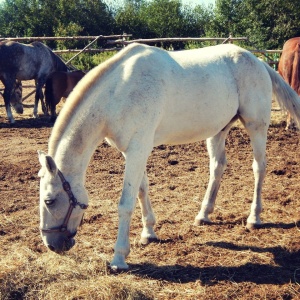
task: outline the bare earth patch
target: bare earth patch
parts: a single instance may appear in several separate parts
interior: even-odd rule
[[[129,273],[111,274],[107,264],[111,259],[117,231],[117,206],[122,187],[124,160],[118,152],[104,143],[100,144],[88,169],[86,185],[90,195],[90,206],[85,215],[85,223],[78,233],[76,246],[69,252],[61,256],[49,252],[42,243],[39,232],[39,187],[37,149],[47,151],[47,145],[52,126],[44,115],[36,120],[32,119],[33,97],[25,101],[25,115],[16,117],[16,125],[10,126],[7,122],[3,100],[0,104],[0,147],[1,151],[0,182],[0,299],[7,299],[252,299],[300,299],[300,176],[299,131],[285,132],[282,115],[276,111],[272,112],[273,121],[269,131],[267,150],[268,166],[263,193],[264,210],[261,217],[265,224],[263,228],[249,232],[244,227],[252,199],[253,187],[252,154],[247,133],[239,126],[233,127],[227,139],[227,154],[228,164],[217,199],[216,208],[212,216],[213,225],[196,227],[192,225],[208,182],[208,156],[204,142],[179,146],[163,146],[155,148],[148,162],[148,169],[150,184],[150,194],[157,219],[156,231],[162,242],[143,246],[138,243],[141,230],[140,212],[138,205],[134,214],[131,227],[131,252],[127,261],[131,267]]]

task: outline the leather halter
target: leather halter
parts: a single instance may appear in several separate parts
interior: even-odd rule
[[[67,213],[63,222],[63,224],[58,227],[47,229],[40,228],[40,232],[47,233],[60,232],[65,234],[70,238],[74,236],[75,236],[76,232],[73,234],[67,229],[67,225],[68,223],[73,210],[77,205],[82,209],[84,210],[88,208],[88,205],[78,202],[71,190],[71,187],[69,183],[64,177],[61,171],[59,170],[58,169],[58,174],[61,180],[64,191],[68,194],[69,198],[69,202],[70,204]],[[83,220],[82,218],[80,225],[81,225]]]

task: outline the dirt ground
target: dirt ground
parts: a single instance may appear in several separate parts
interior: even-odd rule
[[[251,203],[253,190],[252,155],[248,136],[243,128],[237,126],[232,129],[228,137],[226,146],[228,164],[217,199],[216,208],[212,216],[213,225],[196,227],[192,225],[198,210],[208,182],[208,156],[204,142],[179,146],[162,146],[154,149],[147,166],[150,183],[150,194],[157,219],[156,232],[162,241],[143,247],[138,244],[141,228],[140,213],[138,205],[133,217],[130,236],[131,252],[127,260],[130,266],[130,272],[112,275],[106,265],[112,258],[117,229],[117,204],[121,193],[124,161],[119,153],[103,142],[99,146],[87,171],[87,189],[90,195],[90,205],[85,215],[85,221],[76,238],[76,246],[63,257],[49,252],[42,243],[39,233],[39,186],[37,149],[47,151],[47,145],[52,126],[44,115],[37,119],[32,119],[33,101],[32,97],[25,101],[25,112],[23,116],[15,115],[17,123],[13,126],[8,124],[2,99],[0,105],[0,147],[1,151],[0,180],[0,299],[7,299],[300,299],[300,176],[299,132],[293,131],[285,132],[283,120],[273,122],[269,130],[267,150],[268,162],[267,174],[263,190],[263,200],[264,210],[261,216],[265,225],[260,230],[248,231],[244,227]]]

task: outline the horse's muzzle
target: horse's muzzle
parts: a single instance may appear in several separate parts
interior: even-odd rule
[[[62,252],[68,251],[75,245],[75,241],[74,237],[76,234],[76,232],[72,234],[68,231],[65,231],[57,237],[53,238],[53,235],[50,234],[45,242],[46,246],[52,251],[59,254],[60,253],[64,253]]]
[[[52,251],[59,254],[65,252],[65,251],[69,251],[75,244],[75,239],[71,238],[67,238],[69,239],[63,239],[65,240],[61,243],[59,243],[47,244],[47,247]]]
[[[23,105],[19,103],[15,104],[12,104],[13,109],[17,112],[15,113],[22,114],[23,114]]]

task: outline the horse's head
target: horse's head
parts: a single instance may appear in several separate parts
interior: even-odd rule
[[[10,102],[14,110],[19,114],[23,114],[23,110],[22,95],[22,82],[17,80],[14,86],[14,88],[11,97]]]
[[[85,189],[76,184],[71,188],[70,184],[67,182],[51,156],[47,155],[43,152],[39,150],[39,160],[42,167],[39,172],[40,182],[40,228],[43,241],[46,246],[51,250],[58,253],[71,249],[75,243],[74,237],[77,231],[77,228],[81,223],[84,211],[87,207],[88,198]],[[81,202],[76,201],[74,194],[79,197]],[[74,193],[73,195],[72,189],[74,189]]]

